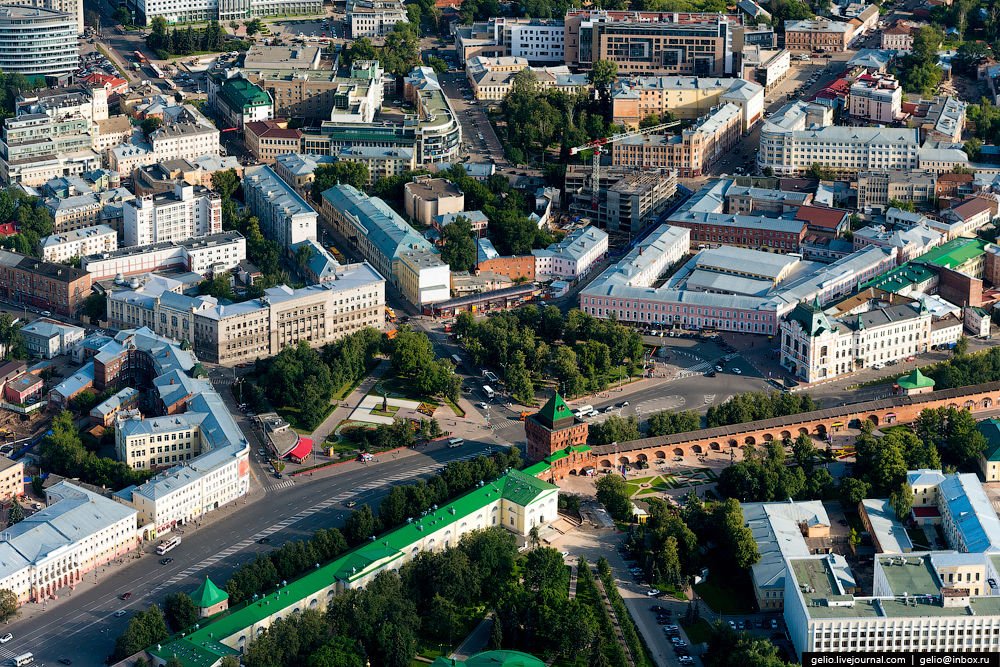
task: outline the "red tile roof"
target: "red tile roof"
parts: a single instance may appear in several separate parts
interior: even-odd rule
[[[259,137],[276,138],[299,138],[303,135],[299,129],[284,129],[280,127],[273,121],[255,121],[257,122],[246,123],[244,128]]]
[[[833,230],[840,226],[848,215],[846,211],[835,209],[831,209],[809,206],[803,206],[798,209],[795,218],[797,220],[802,220],[813,226]]]

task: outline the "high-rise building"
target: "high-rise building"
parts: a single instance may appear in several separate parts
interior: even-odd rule
[[[177,184],[173,192],[144,196],[124,203],[124,237],[126,246],[142,246],[167,242],[180,243],[192,238],[221,233],[221,198],[219,194],[199,185]]]
[[[27,76],[50,75],[55,76],[73,73],[78,67],[79,31],[77,14],[48,8],[5,5],[0,8],[0,69],[7,74],[19,73]],[[73,0],[80,2],[82,13],[82,0]]]
[[[322,0],[127,0],[125,6],[132,10],[137,22],[148,26],[154,17],[162,16],[170,23],[177,23],[216,20],[226,24],[234,20],[244,21],[253,17],[313,15],[324,13]]]

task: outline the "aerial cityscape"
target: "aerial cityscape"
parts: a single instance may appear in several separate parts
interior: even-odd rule
[[[0,665],[147,667],[771,667],[866,662],[949,664],[1000,655],[1000,350],[994,343],[1000,316],[1000,0],[737,0],[558,0],[34,0],[0,5]]]

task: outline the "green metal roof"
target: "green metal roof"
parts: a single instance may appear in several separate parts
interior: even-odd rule
[[[901,378],[896,382],[899,386],[905,389],[914,389],[926,387],[934,387],[935,381],[923,375],[919,368],[913,370],[910,374]]]
[[[528,504],[542,494],[559,489],[554,485],[541,481],[522,471],[510,470],[502,476],[455,499],[416,519],[355,548],[323,567],[317,568],[256,600],[231,608],[229,613],[187,635],[156,648],[148,649],[150,653],[165,660],[176,654],[187,667],[212,667],[222,656],[238,653],[220,643],[222,639],[236,634],[294,603],[303,600],[328,587],[337,580],[353,581],[365,575],[365,569],[377,568],[402,558],[411,552],[412,546],[428,534],[468,518],[497,500],[498,496],[522,506]]]
[[[573,412],[556,391],[551,398],[546,402],[539,412],[531,416],[537,421],[550,429],[561,420],[572,419],[574,418]]]
[[[550,456],[545,458],[544,462],[550,464],[556,461],[569,456],[573,453],[580,453],[592,451],[590,447],[586,445],[578,445],[559,450]]]
[[[545,462],[539,462],[529,467],[524,469],[522,472],[528,475],[536,476],[548,470],[550,467],[549,463]]]
[[[546,667],[544,661],[531,655],[517,651],[489,651],[472,656],[464,661],[458,661],[440,656],[432,663],[430,667]]]
[[[974,258],[984,254],[988,243],[979,239],[971,238],[956,238],[914,259],[917,262],[925,262],[950,268],[954,268],[961,265]]]
[[[908,262],[888,273],[882,275],[862,284],[859,289],[874,287],[893,293],[898,292],[912,285],[924,283],[934,277],[939,271],[934,267],[922,265],[916,265]]]
[[[983,455],[987,461],[1000,461],[1000,420],[993,418],[978,422],[977,427],[987,441],[987,447]]]
[[[218,97],[231,109],[243,111],[256,107],[271,105],[271,97],[258,86],[243,78],[234,78],[226,81],[218,92]]]
[[[195,605],[202,608],[208,608],[228,599],[228,593],[220,589],[207,577],[191,595],[191,598]]]
[[[835,325],[825,313],[819,305],[818,300],[814,299],[812,303],[805,301],[800,301],[785,319],[797,321],[808,336],[813,337],[835,329]]]

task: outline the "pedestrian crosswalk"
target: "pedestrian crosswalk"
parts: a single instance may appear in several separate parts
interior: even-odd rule
[[[508,420],[492,421],[490,423],[494,429],[501,429],[506,428],[510,426],[519,424],[521,422],[519,420],[507,419]]]
[[[273,484],[265,487],[265,491],[274,491],[293,486],[295,482],[292,478],[284,481]]]
[[[712,368],[711,362],[704,361],[690,367],[682,369],[675,375],[675,379],[678,379],[697,375]]]

